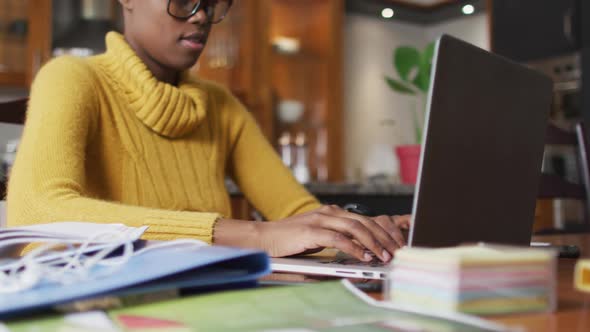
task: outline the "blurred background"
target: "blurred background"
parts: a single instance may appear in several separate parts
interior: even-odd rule
[[[552,122],[569,131],[574,123],[590,119],[590,84],[583,85],[584,78],[590,82],[590,2],[582,0],[236,0],[226,20],[215,26],[203,56],[191,71],[196,75],[225,84],[256,117],[262,129],[296,177],[325,202],[365,201],[381,212],[410,212],[414,178],[412,156],[420,142],[424,112],[433,42],[444,32],[539,70],[552,77],[555,83]],[[111,30],[122,30],[122,16],[117,0],[0,0],[0,102],[27,96],[30,85],[40,67],[51,58],[62,55],[89,56],[104,51],[104,35]],[[575,182],[580,181],[574,149],[547,146],[544,168]],[[560,200],[551,200],[539,205],[539,217],[555,227],[569,220],[583,219],[583,208]],[[2,125],[0,129],[0,151],[8,162],[16,149],[22,126]],[[239,189],[234,188],[237,215],[252,213],[247,203],[239,198]]]

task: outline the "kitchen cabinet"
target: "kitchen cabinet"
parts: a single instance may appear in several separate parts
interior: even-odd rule
[[[286,132],[291,137],[304,137],[307,144],[308,162],[311,178],[320,181],[338,181],[343,179],[343,164],[342,129],[344,125],[342,110],[342,74],[344,1],[322,0],[269,0],[270,12],[269,32],[271,83],[275,113],[275,142]],[[290,115],[284,113],[283,101],[299,103],[303,108],[303,113],[298,121],[290,122]]]
[[[344,2],[328,0],[241,0],[235,2],[228,17],[218,25],[214,26],[207,46],[200,60],[193,70],[199,76],[216,81],[228,87],[254,114],[267,138],[276,145],[281,135],[288,131],[293,138],[298,134],[305,135],[308,148],[309,167],[312,178],[322,181],[338,181],[343,179],[343,163],[342,130],[343,126],[342,103],[342,71]],[[293,123],[287,123],[280,118],[279,106],[282,101],[295,101],[303,107],[303,115]]]
[[[235,0],[229,16],[218,25],[214,26],[207,46],[201,58],[193,70],[199,76],[216,81],[228,87],[254,115],[267,138],[276,146],[281,135],[288,131],[292,137],[302,132],[307,138],[309,167],[313,179],[332,182],[342,181],[343,177],[343,153],[342,74],[344,2],[331,0]],[[284,100],[297,101],[303,106],[303,115],[294,123],[285,123],[279,114],[279,106]],[[231,195],[234,217],[240,219],[252,219],[253,209],[242,195]]]
[[[206,47],[198,62],[191,70],[197,76],[214,81],[225,86],[236,95],[255,116],[262,130],[269,139],[273,136],[273,118],[269,83],[268,52],[264,51],[267,46],[266,39],[267,32],[268,8],[265,1],[257,0],[241,0],[234,2],[229,14],[223,21],[213,27]]]
[[[491,17],[491,38],[493,51],[514,60],[525,62],[577,52],[581,47],[582,22],[581,17],[581,2],[586,0],[546,0],[541,3],[537,0],[491,0],[488,5]]]
[[[21,87],[29,86],[35,74],[43,63],[50,58],[51,22],[52,17],[51,12],[52,0],[0,0],[0,86]]]

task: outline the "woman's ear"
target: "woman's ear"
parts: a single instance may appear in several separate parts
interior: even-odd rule
[[[133,8],[133,1],[131,0],[118,0],[121,5],[124,9],[129,10]]]

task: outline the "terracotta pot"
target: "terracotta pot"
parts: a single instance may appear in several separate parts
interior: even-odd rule
[[[401,145],[396,147],[395,151],[399,161],[400,167],[400,175],[402,183],[407,184],[415,184],[416,182],[419,164],[421,145]]]

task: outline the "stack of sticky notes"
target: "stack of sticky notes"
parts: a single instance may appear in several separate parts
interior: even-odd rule
[[[556,281],[555,252],[551,250],[504,246],[473,245],[448,248],[404,248],[396,252],[389,280],[392,301],[398,305],[419,306],[422,310],[443,311],[456,311],[473,314],[497,314],[553,310],[555,306],[555,285]]]

